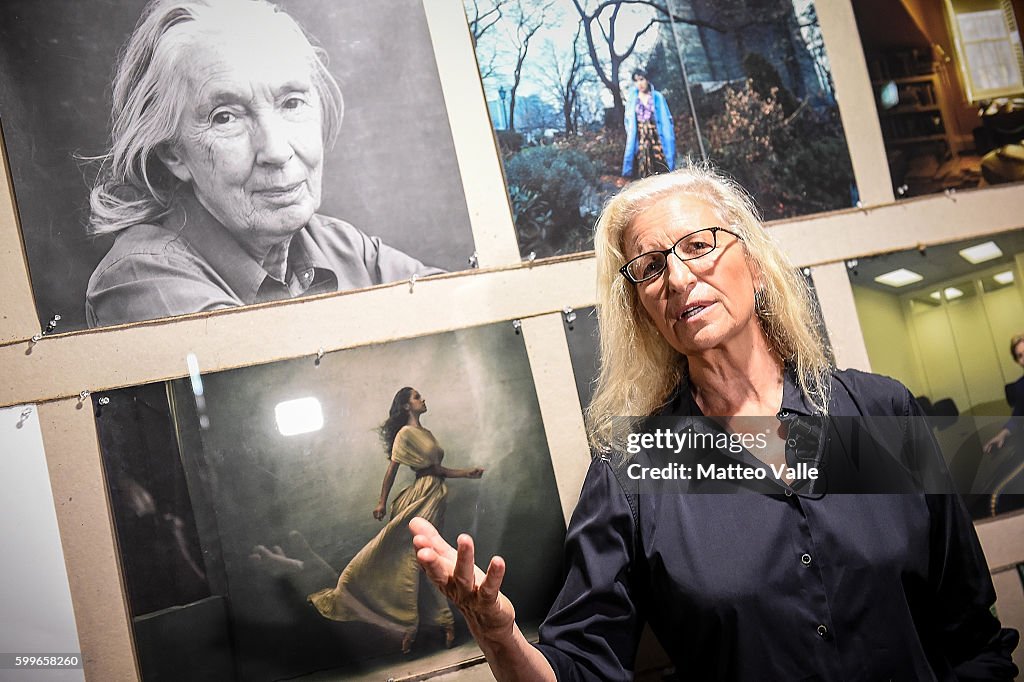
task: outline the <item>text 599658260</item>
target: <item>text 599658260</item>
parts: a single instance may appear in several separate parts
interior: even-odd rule
[[[0,669],[74,669],[82,667],[82,658],[80,653],[59,654],[37,653],[0,653]]]

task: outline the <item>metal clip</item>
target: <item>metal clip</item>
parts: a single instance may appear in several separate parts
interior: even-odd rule
[[[565,306],[562,311],[564,321],[570,331],[574,330],[573,324],[577,318],[577,314],[571,306]]]
[[[525,260],[528,265],[532,266],[535,261],[536,261],[537,255],[535,251],[531,251],[526,257]]]
[[[110,402],[110,398],[106,396],[102,396],[104,397],[100,397],[97,401],[99,405],[104,406],[109,404]]]
[[[944,195],[953,202],[957,202],[956,192],[956,188],[948,188],[944,191]]]
[[[857,268],[858,264],[858,259],[850,259],[845,261],[845,264],[848,270],[855,276],[857,276],[858,272]]]
[[[21,429],[27,421],[31,415],[33,410],[32,407],[28,406],[23,409],[16,424],[16,428]]]
[[[896,193],[898,197],[902,197],[906,195],[909,190],[909,186],[907,184],[903,184],[896,188]]]
[[[418,276],[415,272],[410,278],[408,282],[409,284],[409,292],[410,294],[414,293],[414,288],[416,283],[418,279]]]
[[[802,275],[806,278],[811,276],[812,271],[810,267],[805,267],[801,269],[801,271]]]
[[[315,362],[315,366],[320,366],[322,360],[325,354],[325,351],[323,347],[321,347],[317,350]]]
[[[474,251],[472,255],[468,259],[468,264],[471,269],[479,269],[479,261],[478,252]]]
[[[522,326],[522,322],[521,319],[513,319],[512,324],[513,328],[516,335],[520,335]]]
[[[53,332],[56,328],[58,323],[62,318],[60,314],[55,314],[49,321],[44,329],[30,337],[30,346],[33,346],[41,341],[43,337]]]

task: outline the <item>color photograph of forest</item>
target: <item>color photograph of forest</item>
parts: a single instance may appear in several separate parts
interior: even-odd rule
[[[502,159],[521,253],[541,257],[590,250],[594,223],[605,200],[634,179],[692,162],[708,161],[751,191],[766,221],[844,208],[857,203],[857,193],[816,10],[810,0],[464,0],[488,107]]]

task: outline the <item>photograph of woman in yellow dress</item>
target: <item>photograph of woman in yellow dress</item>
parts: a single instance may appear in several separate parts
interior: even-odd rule
[[[392,502],[390,517],[384,528],[358,552],[341,574],[336,587],[324,589],[309,596],[309,600],[325,618],[338,621],[363,621],[402,636],[402,653],[410,653],[420,623],[444,629],[446,646],[451,647],[455,641],[455,623],[446,598],[424,579],[417,563],[407,528],[408,522],[415,516],[426,518],[439,528],[443,526],[447,495],[446,478],[482,478],[483,468],[451,469],[442,466],[444,451],[430,431],[421,425],[420,418],[427,410],[426,401],[413,387],[404,387],[394,396],[387,420],[380,428],[381,438],[389,455],[390,463],[385,473],[379,502],[373,511],[373,517],[379,521],[385,518],[387,501],[401,465],[409,466],[416,474],[416,481],[401,491]]]

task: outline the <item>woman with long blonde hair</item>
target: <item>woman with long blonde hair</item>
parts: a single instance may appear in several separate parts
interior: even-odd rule
[[[630,680],[642,625],[647,621],[684,678],[701,680],[1010,679],[1017,673],[1010,656],[1018,636],[992,616],[993,588],[972,523],[956,495],[924,493],[950,490],[942,458],[907,388],[888,378],[831,366],[807,285],[770,238],[744,191],[707,167],[691,167],[634,183],[608,203],[595,231],[602,364],[596,394],[588,413],[594,456],[566,538],[566,581],[532,646],[515,625],[515,609],[500,591],[505,561],[492,557],[486,573],[475,567],[472,538],[462,534],[453,549],[421,518],[409,523],[420,565],[464,615],[498,680]],[[714,436],[717,444],[669,466],[654,445],[634,448],[662,417],[671,417],[685,432]],[[922,488],[909,466],[922,462],[930,488]],[[724,473],[701,481],[699,470]],[[881,480],[858,474],[885,472]],[[896,489],[907,494],[869,494]]]

